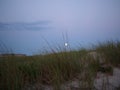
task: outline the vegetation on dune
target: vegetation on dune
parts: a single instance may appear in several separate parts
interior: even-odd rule
[[[28,56],[22,57],[12,56],[0,57],[0,90],[20,90],[24,88],[26,86],[24,85],[38,83],[46,85],[51,85],[55,86],[55,89],[58,90],[58,89],[62,82],[63,83],[74,79],[78,79],[79,81],[83,81],[87,83],[87,86],[85,85],[82,86],[87,87],[89,84],[89,87],[93,87],[93,79],[95,76],[97,71],[100,70],[100,65],[99,61],[100,59],[99,57],[95,58],[93,57],[95,56],[88,54],[93,51],[91,49],[91,51],[84,49],[79,49],[81,50],[73,51],[66,51],[58,52],[52,51],[54,52],[50,54],[40,55]],[[114,65],[116,66],[120,64],[120,42],[118,41],[116,42],[111,41],[104,43],[100,43],[100,44],[96,46],[94,52],[96,52],[100,54],[105,60],[105,63],[109,63]]]
[[[120,65],[120,41],[106,41],[108,42],[100,43],[99,44],[96,48],[96,51],[101,54],[101,56],[105,58],[107,64],[108,63],[115,65],[115,66]]]

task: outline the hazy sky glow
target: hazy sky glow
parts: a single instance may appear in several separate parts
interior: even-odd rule
[[[96,43],[96,41],[103,41],[112,39],[114,40],[119,39],[120,41],[120,0],[0,0],[0,41],[5,43],[7,47],[12,49],[14,52],[18,53],[22,53],[31,54],[38,51],[39,50],[41,50],[47,46],[45,40],[42,39],[45,38],[54,47],[54,44],[62,44],[63,42],[62,33],[68,33],[69,40],[72,47],[76,47],[79,43],[83,45],[87,45],[91,43]]]

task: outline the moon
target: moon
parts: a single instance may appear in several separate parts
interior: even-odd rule
[[[66,48],[68,45],[68,43],[63,44],[65,45]]]

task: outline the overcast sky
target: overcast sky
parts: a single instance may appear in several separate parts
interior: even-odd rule
[[[62,45],[64,42],[62,34],[67,32],[69,40],[69,42],[73,48],[80,44],[85,45],[87,45],[91,43],[95,43],[99,41],[112,40],[110,39],[116,40],[116,39],[120,40],[120,0],[0,0],[0,41],[2,45],[4,43],[7,47],[12,49],[14,53],[19,53],[32,54],[47,47],[45,39],[54,47],[56,45]]]

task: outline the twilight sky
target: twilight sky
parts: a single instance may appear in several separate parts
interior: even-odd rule
[[[69,40],[71,47],[75,47],[80,45],[79,44],[86,46],[90,45],[91,43],[95,43],[99,41],[111,40],[120,40],[120,0],[0,0],[0,52],[4,52],[3,44],[5,44],[7,48],[13,49],[11,50],[16,53],[34,54],[44,49],[48,46],[45,40],[45,39],[49,42],[52,47],[58,46],[60,45],[61,46],[64,42],[62,33],[64,34],[67,32]]]

